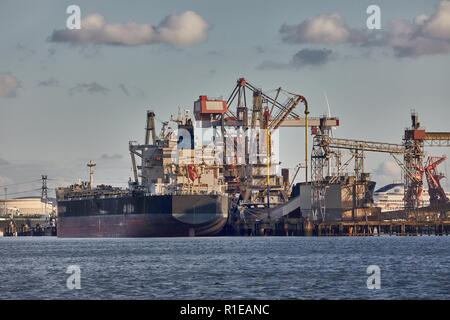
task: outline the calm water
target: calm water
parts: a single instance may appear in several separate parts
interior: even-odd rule
[[[189,238],[167,239],[73,239],[41,238],[0,238],[0,297],[4,299],[16,298],[23,299],[83,299],[121,299],[125,298],[138,299],[347,299],[358,298],[379,299],[383,298],[450,299],[450,237],[432,237],[308,238],[292,237],[270,238]],[[378,265],[381,269],[381,290],[367,290],[366,268],[370,265]],[[68,290],[66,286],[68,265],[79,265],[81,269],[81,290]]]

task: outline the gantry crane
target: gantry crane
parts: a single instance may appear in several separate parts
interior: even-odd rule
[[[355,184],[353,193],[355,193],[358,183],[366,182],[364,170],[364,152],[373,152],[388,153],[395,157],[395,155],[403,155],[405,151],[405,147],[400,144],[337,138],[331,136],[331,127],[327,125],[324,118],[322,118],[318,127],[313,129],[313,148],[311,156],[311,192],[312,200],[311,205],[312,217],[314,220],[319,219],[325,220],[325,197],[326,189],[328,185],[336,182],[344,169],[348,166],[351,160],[354,160]],[[341,154],[335,150],[338,149],[351,150],[351,157],[343,165],[341,162]],[[333,157],[335,157],[337,171],[335,175],[331,175],[331,162]],[[354,206],[359,204],[354,200]]]
[[[412,111],[411,116],[411,127],[405,129],[404,140],[405,151],[404,156],[404,161],[405,169],[412,173],[404,176],[405,195],[404,198],[405,204],[404,206],[406,210],[414,210],[420,207],[421,203],[421,193],[423,189],[423,179],[416,179],[421,174],[417,170],[423,166],[425,154],[425,147],[450,147],[450,132],[428,132],[423,128],[421,127],[418,114]]]
[[[420,207],[422,203],[423,181],[423,175],[425,174],[430,188],[434,205],[442,205],[448,201],[444,191],[438,181],[443,177],[435,172],[437,165],[443,162],[445,158],[430,157],[424,167],[424,146],[435,146],[446,147],[450,146],[450,132],[427,132],[421,127],[416,113],[412,113],[412,126],[406,129],[403,144],[397,144],[337,138],[330,137],[331,128],[321,119],[319,126],[313,129],[314,139],[311,160],[312,209],[313,217],[318,217],[319,212],[324,220],[325,214],[325,191],[327,185],[337,181],[337,177],[344,167],[348,166],[349,162],[353,159],[355,163],[355,175],[356,181],[363,179],[361,175],[364,171],[364,152],[378,152],[390,154],[402,169],[405,189],[404,204],[406,211]],[[352,157],[342,166],[339,154],[335,149],[346,149],[352,151]],[[331,176],[330,168],[333,155],[336,159],[337,176]],[[403,161],[398,157],[403,155]],[[326,180],[327,175],[330,179]]]

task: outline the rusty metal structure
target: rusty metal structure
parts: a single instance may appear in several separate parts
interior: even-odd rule
[[[228,99],[224,100],[214,100],[202,95],[198,101],[213,101],[224,106],[223,112],[217,113],[210,112],[204,108],[197,108],[195,112],[195,119],[202,122],[202,127],[213,127],[216,136],[220,136],[225,141],[222,145],[224,178],[227,184],[227,192],[231,194],[239,194],[243,203],[247,206],[258,207],[268,207],[285,203],[288,199],[289,181],[284,181],[288,176],[285,171],[284,175],[278,176],[274,167],[278,164],[273,161],[272,136],[277,129],[284,127],[300,127],[305,128],[305,175],[308,180],[308,165],[309,159],[308,140],[308,128],[318,126],[320,118],[309,118],[308,102],[303,95],[289,92],[279,87],[274,91],[274,95],[267,93],[244,78],[239,78]],[[339,119],[330,117],[325,123],[330,127],[339,126]],[[303,117],[296,110],[299,104],[304,104]]]
[[[390,154],[402,170],[402,174],[404,181],[404,213],[403,218],[408,218],[411,212],[415,211],[422,206],[422,193],[424,189],[424,174],[429,185],[430,199],[433,199],[434,207],[447,205],[448,200],[439,182],[444,177],[436,172],[437,165],[445,161],[445,157],[430,157],[425,164],[425,147],[450,147],[450,132],[428,132],[421,127],[417,113],[411,112],[411,127],[405,129],[403,143],[399,144],[337,138],[331,136],[331,127],[326,124],[327,118],[322,116],[318,127],[313,127],[313,145],[311,157],[311,200],[312,220],[325,221],[326,217],[325,197],[327,190],[331,185],[339,180],[343,171],[353,160],[354,166],[354,177],[353,181],[354,187],[354,194],[364,194],[370,175],[364,171],[364,160],[366,152],[374,152]],[[342,164],[342,149],[350,151],[350,158]],[[359,208],[358,197],[354,196],[354,209]]]
[[[441,157],[428,157],[426,164],[423,169],[427,180],[429,196],[430,196],[430,205],[433,207],[440,207],[446,204],[449,200],[440,182],[441,179],[444,178],[444,175],[436,171],[439,164],[443,163],[447,159],[446,155]]]
[[[364,160],[366,152],[376,152],[387,153],[393,155],[400,154],[404,154],[405,150],[404,146],[399,144],[337,138],[331,137],[331,127],[326,124],[327,117],[320,118],[320,125],[313,129],[313,146],[311,164],[312,179],[311,184],[311,203],[312,219],[324,221],[326,217],[325,197],[328,187],[342,178],[342,173],[349,165],[353,160],[354,166],[354,179],[352,179],[353,211],[362,206],[361,199],[357,194],[366,194],[370,175],[364,171]],[[350,158],[342,164],[342,153],[338,150],[350,150]],[[332,174],[332,168],[336,170]]]
[[[418,209],[421,205],[421,196],[423,188],[423,174],[421,171],[424,165],[425,151],[425,147],[450,147],[450,132],[427,132],[421,125],[419,121],[419,115],[415,112],[411,112],[411,127],[405,129],[404,140],[404,145],[405,149],[404,156],[404,169],[406,174],[404,176],[405,193],[404,200],[404,207],[406,211],[413,211]]]

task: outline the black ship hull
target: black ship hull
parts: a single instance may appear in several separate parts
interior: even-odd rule
[[[228,218],[228,197],[221,195],[168,195],[136,196],[131,195],[118,197],[58,200],[58,224],[57,233],[58,237],[151,237],[211,236],[219,234],[223,230]]]

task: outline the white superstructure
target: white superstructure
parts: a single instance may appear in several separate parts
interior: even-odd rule
[[[382,212],[389,211],[402,210],[404,207],[404,187],[403,183],[393,183],[385,186],[375,191],[373,196],[374,200],[374,206],[380,207]],[[428,190],[424,189],[423,194],[423,207],[430,206]],[[450,198],[450,192],[446,192],[448,198]]]

